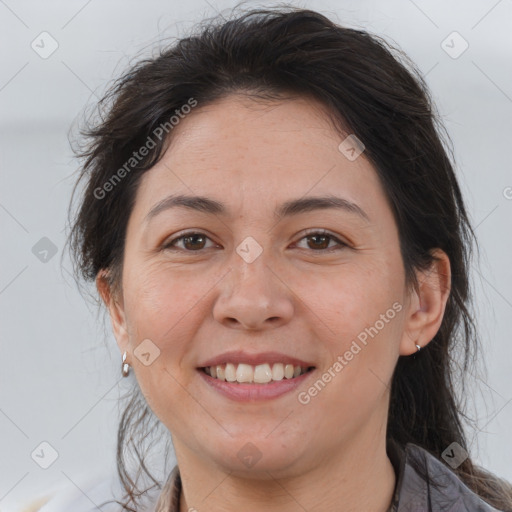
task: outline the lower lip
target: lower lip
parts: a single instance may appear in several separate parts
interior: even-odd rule
[[[295,390],[299,386],[315,372],[312,369],[306,373],[291,379],[285,379],[264,384],[228,382],[207,375],[202,369],[198,369],[199,374],[207,384],[223,395],[233,400],[243,402],[265,400],[275,398]]]

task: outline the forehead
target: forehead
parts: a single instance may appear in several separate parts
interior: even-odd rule
[[[283,159],[289,150],[303,152],[296,144],[301,141],[310,152],[315,148],[338,146],[337,140],[341,137],[335,130],[323,105],[316,100],[302,97],[272,101],[255,100],[237,93],[204,106],[199,105],[174,128],[171,134],[169,150],[177,156],[184,150],[191,155],[213,156],[228,148],[235,152],[233,156],[240,158],[244,156],[248,159],[258,152],[258,160],[264,161],[276,159],[276,154],[282,154]]]
[[[169,147],[161,160],[143,176],[137,195],[136,208],[142,214],[169,194],[182,193],[220,198],[236,210],[242,207],[260,212],[267,204],[272,214],[276,203],[309,195],[324,195],[339,192],[347,199],[357,203],[366,203],[371,211],[378,199],[383,200],[383,192],[373,167],[362,155],[352,162],[340,151],[339,146],[346,136],[336,130],[322,104],[307,98],[260,103],[237,94],[204,106],[199,105],[172,129]]]

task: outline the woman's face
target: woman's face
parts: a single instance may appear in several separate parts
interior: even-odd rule
[[[389,387],[398,356],[417,350],[407,329],[408,299],[396,225],[376,172],[362,153],[358,158],[335,130],[318,104],[302,99],[262,105],[240,96],[232,96],[205,107],[199,105],[172,130],[173,142],[160,162],[143,176],[127,229],[121,296],[113,319],[117,342],[127,355],[148,404],[171,433],[178,458],[192,457],[205,466],[232,472],[271,472],[276,476],[297,474],[322,464],[348,449],[365,449],[385,437]],[[276,378],[269,383],[241,383],[212,378],[202,369],[212,363],[220,364],[220,373],[239,380]],[[282,375],[293,364],[314,368],[296,380]],[[188,200],[189,207],[174,205],[167,198],[178,196],[202,196],[210,202]],[[320,201],[311,200],[330,196],[342,205]]]

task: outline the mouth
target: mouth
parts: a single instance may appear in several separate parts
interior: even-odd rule
[[[274,399],[294,391],[315,373],[316,367],[302,360],[274,353],[266,353],[253,356],[239,352],[232,352],[207,361],[197,368],[198,375],[210,390],[224,397],[237,402],[255,402]]]
[[[267,385],[270,383],[296,379],[314,370],[314,366],[295,365],[290,363],[278,363],[266,363],[254,365],[243,363],[228,363],[202,367],[198,369],[208,376],[219,381],[237,384],[248,384]]]

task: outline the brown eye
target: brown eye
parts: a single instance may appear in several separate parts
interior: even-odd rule
[[[313,241],[313,246],[315,246],[310,248],[319,249],[327,249],[329,245],[331,238],[329,235],[308,235],[310,236],[306,237],[309,241]]]
[[[329,233],[324,231],[317,231],[315,232],[311,232],[300,240],[307,240],[307,248],[311,249],[317,252],[329,252],[339,250],[343,248],[349,246],[343,242],[336,237]],[[335,245],[330,247],[328,246],[333,242],[335,242]]]
[[[210,239],[202,233],[188,233],[172,240],[163,246],[164,249],[175,250],[184,250],[187,252],[196,252],[200,250],[205,248],[205,242]],[[183,241],[182,249],[174,249],[177,243],[181,241]]]

